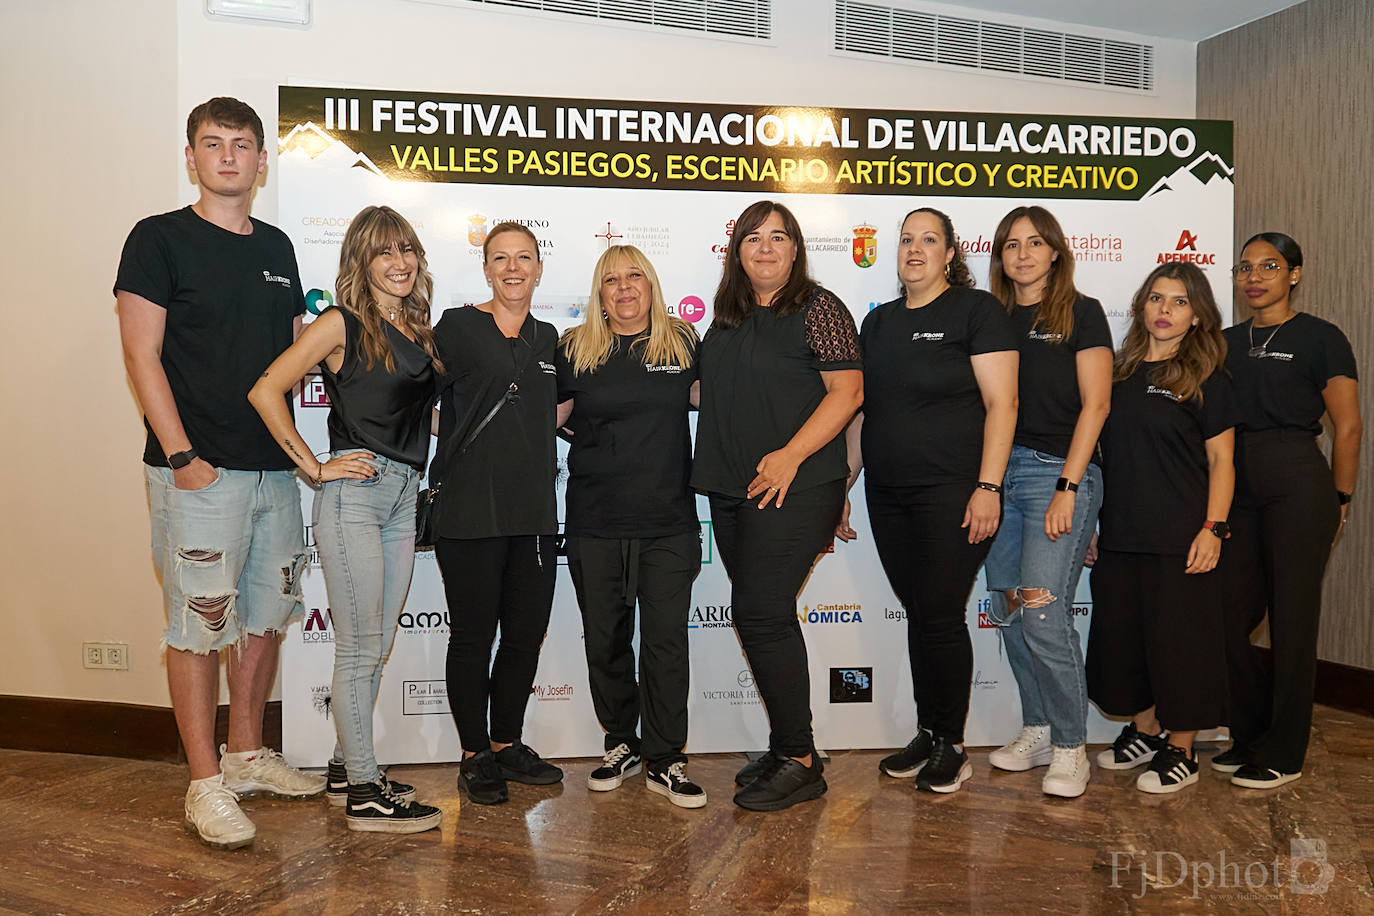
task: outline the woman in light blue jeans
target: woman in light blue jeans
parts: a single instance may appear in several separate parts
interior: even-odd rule
[[[386,779],[377,767],[371,724],[384,661],[390,650],[413,572],[416,493],[428,456],[436,373],[444,371],[436,356],[430,321],[431,280],[420,243],[408,221],[388,207],[367,207],[351,222],[343,241],[336,290],[338,306],[325,310],[261,376],[249,397],[278,442],[318,488],[312,518],[335,631],[335,662],[331,705],[339,743],[329,767],[330,804],[345,806],[349,830],[411,834],[440,825],[440,809],[414,802],[414,788]],[[324,463],[315,459],[293,423],[286,399],[290,390],[318,364],[331,405],[328,421],[331,454]]]
[[[1100,302],[1080,295],[1073,283],[1074,256],[1055,217],[1041,206],[1017,207],[1003,218],[995,233],[990,266],[990,289],[1005,305],[1020,334],[1019,409],[1014,445],[1004,481],[1003,521],[985,564],[993,620],[1001,626],[1007,658],[1020,692],[1023,728],[1012,742],[990,754],[989,761],[1002,770],[1023,771],[1049,764],[1041,789],[1048,794],[1074,798],[1084,793],[1091,773],[1085,751],[1088,705],[1082,648],[1074,625],[1073,598],[1102,500],[1102,479],[1094,459],[1098,437],[1109,411],[1113,352],[1110,331]]]

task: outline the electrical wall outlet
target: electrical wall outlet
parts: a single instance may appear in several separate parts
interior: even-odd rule
[[[124,643],[83,642],[82,647],[83,667],[89,669],[128,670],[128,645]]]

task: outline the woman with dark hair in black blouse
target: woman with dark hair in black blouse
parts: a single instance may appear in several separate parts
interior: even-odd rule
[[[824,549],[841,516],[847,467],[842,431],[863,400],[863,380],[855,322],[842,301],[808,277],[804,239],[795,217],[781,204],[763,200],[747,208],[737,220],[714,303],[714,320],[699,349],[701,404],[692,485],[709,496],[714,536],[731,582],[734,623],[771,722],[770,752],[738,773],[735,803],[751,810],[779,810],[826,792],[820,760],[814,756],[806,649],[796,611],[796,597],[818,554]]]

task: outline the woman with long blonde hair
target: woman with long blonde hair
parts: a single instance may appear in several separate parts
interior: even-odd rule
[[[584,622],[585,647],[594,709],[605,732],[603,763],[587,777],[592,791],[609,791],[645,768],[647,788],[682,808],[704,806],[707,794],[687,777],[688,622],[692,584],[700,570],[701,537],[694,496],[690,488],[691,452],[688,412],[697,402],[696,333],[688,323],[669,314],[656,272],[647,257],[634,246],[610,246],[596,262],[585,320],[561,336],[556,356],[559,392],[558,421],[571,432],[565,526],[569,567]],[[639,610],[640,654],[637,677],[633,643],[636,604]]]
[[[1199,769],[1193,743],[1197,732],[1221,723],[1225,693],[1222,605],[1227,601],[1216,567],[1222,554],[1235,480],[1233,452],[1237,413],[1232,387],[1224,368],[1226,350],[1219,313],[1205,275],[1191,263],[1166,263],[1151,271],[1131,302],[1131,325],[1113,368],[1112,411],[1101,438],[1105,490],[1100,520],[1099,555],[1091,577],[1094,605],[1086,663],[1088,695],[1107,715],[1128,717],[1139,747],[1126,747],[1127,760],[1119,760],[1123,742],[1101,753],[1098,764],[1122,770],[1149,761],[1149,768],[1135,781],[1138,789],[1155,794],[1175,792],[1197,781]]]
[[[412,833],[439,826],[441,810],[414,802],[414,788],[386,779],[377,766],[372,737],[373,710],[382,673],[412,577],[414,554],[414,507],[418,482],[427,462],[436,374],[442,373],[430,324],[431,281],[423,247],[408,221],[391,208],[372,206],[361,211],[351,222],[342,243],[335,306],[325,310],[263,374],[248,396],[273,436],[317,488],[312,522],[335,626],[335,665],[331,694],[338,744],[327,775],[330,804],[346,806],[348,828],[357,831]],[[295,426],[284,395],[318,364],[331,405],[329,416],[330,458],[317,460]]]

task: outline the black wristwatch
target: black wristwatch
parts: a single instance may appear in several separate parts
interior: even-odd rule
[[[1231,530],[1227,521],[1213,521],[1209,520],[1204,522],[1203,527],[1211,532],[1220,539],[1229,539],[1231,535]]]
[[[1055,486],[1056,491],[1078,492],[1079,488],[1079,484],[1070,480],[1065,477],[1059,477]]]
[[[191,461],[198,456],[194,448],[189,449],[176,453],[167,456],[168,465],[174,470],[179,470],[189,465]]]
[[[1353,497],[1353,493],[1337,490],[1338,504],[1342,506],[1348,505],[1351,501]]]

